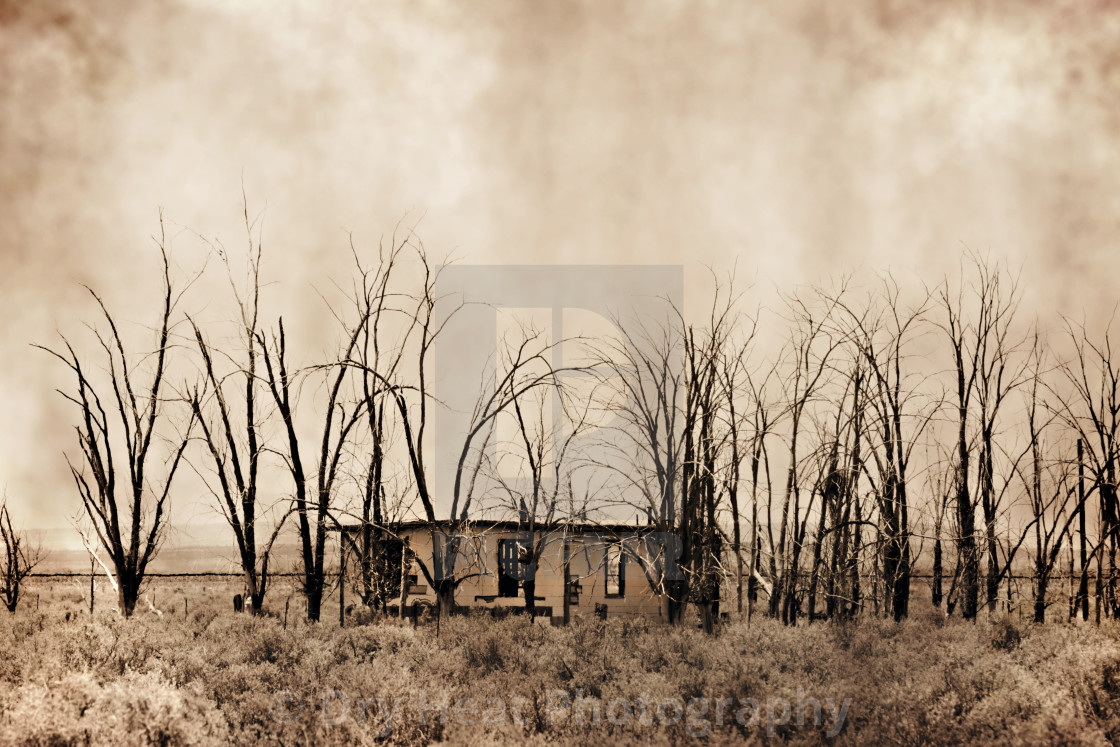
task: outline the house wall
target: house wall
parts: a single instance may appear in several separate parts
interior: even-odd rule
[[[570,572],[578,584],[578,601],[570,606],[569,614],[572,618],[595,614],[596,605],[607,605],[607,617],[660,617],[661,601],[651,588],[639,565],[632,556],[623,561],[623,595],[611,596],[606,593],[607,573],[605,559],[607,541],[591,534],[569,534]],[[479,608],[524,607],[524,590],[519,586],[516,598],[498,596],[498,544],[500,540],[521,537],[525,534],[503,529],[494,529],[463,539],[456,563],[456,575],[477,574],[461,583],[456,592],[456,603],[461,606]],[[538,564],[535,590],[536,608],[550,607],[554,618],[563,619],[563,531],[543,533],[545,546]],[[432,568],[432,532],[426,528],[407,529],[411,549],[420,556],[428,567]],[[418,585],[411,590],[424,593],[410,593],[406,603],[421,599],[436,603],[435,594],[418,568],[413,566]]]

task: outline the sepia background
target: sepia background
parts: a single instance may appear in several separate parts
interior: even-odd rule
[[[972,248],[1022,269],[1025,313],[1051,319],[1066,314],[1104,324],[1115,311],[1120,257],[1120,4],[1104,2],[562,2],[152,2],[0,2],[0,481],[21,524],[41,529],[64,528],[78,505],[62,451],[73,448],[72,411],[54,389],[68,384],[63,367],[30,344],[57,345],[57,331],[79,336],[96,310],[81,284],[90,284],[129,324],[148,324],[158,296],[156,234],[162,208],[178,270],[195,273],[212,252],[193,232],[230,246],[243,244],[242,190],[264,222],[266,298],[310,355],[333,341],[332,320],[317,293],[348,270],[348,235],[369,248],[402,221],[417,228],[430,252],[466,263],[683,264],[686,302],[704,297],[709,266],[752,283],[759,304],[779,289],[862,269],[890,269],[935,284]],[[177,524],[221,520],[204,500],[183,499],[174,507]],[[193,293],[192,310],[207,296],[208,276]]]

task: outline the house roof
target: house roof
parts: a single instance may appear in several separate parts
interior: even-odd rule
[[[627,534],[644,531],[655,531],[654,527],[647,525],[618,523],[576,522],[537,522],[533,524],[511,520],[474,520],[467,524],[476,531],[558,531],[566,528],[575,533],[588,534],[594,533]],[[450,520],[438,520],[434,522],[419,520],[399,523],[393,528],[397,531],[420,529],[450,529],[461,526],[463,522]],[[349,524],[332,528],[327,531],[357,532],[362,528],[362,524]]]

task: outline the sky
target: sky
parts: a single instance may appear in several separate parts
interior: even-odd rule
[[[296,348],[310,359],[334,340],[334,327],[318,293],[348,272],[348,236],[368,248],[400,223],[415,224],[429,251],[465,264],[681,265],[686,306],[704,306],[709,267],[746,277],[759,296],[855,271],[893,271],[931,284],[956,269],[965,251],[979,250],[1021,269],[1024,307],[1029,313],[1106,318],[1116,307],[1120,251],[1120,4],[1112,2],[805,2],[800,0],[600,2],[340,2],[161,0],[151,3],[0,0],[0,479],[17,525],[64,528],[79,506],[63,453],[74,453],[73,409],[53,389],[68,386],[64,368],[31,344],[58,345],[60,333],[80,339],[97,312],[82,284],[95,288],[134,334],[152,321],[159,291],[155,243],[162,210],[177,274],[189,276],[214,257],[197,235],[231,246],[243,244],[242,193],[264,224],[266,303],[285,314]],[[228,287],[209,269],[184,300],[184,310],[202,314]],[[204,500],[176,497],[175,522],[215,521]]]

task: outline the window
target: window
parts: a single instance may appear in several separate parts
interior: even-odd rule
[[[611,543],[606,546],[604,564],[606,577],[605,582],[605,593],[607,597],[624,597],[625,583],[625,557],[622,543]]]
[[[517,597],[520,585],[521,571],[519,557],[521,546],[517,540],[505,539],[498,541],[498,597]]]

